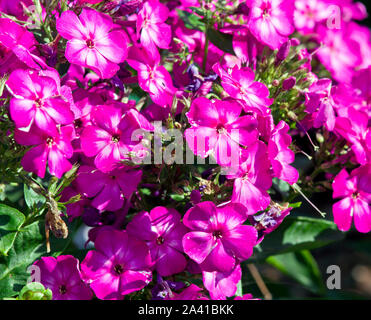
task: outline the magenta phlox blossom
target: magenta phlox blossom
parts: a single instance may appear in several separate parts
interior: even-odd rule
[[[112,19],[109,15],[104,14],[89,8],[84,8],[78,17],[73,11],[68,10],[63,12],[57,22],[57,29],[60,35],[68,40],[65,55],[69,62],[75,64],[92,69],[95,72],[102,78],[110,78],[114,76],[119,69],[118,64],[123,62],[127,55],[128,39],[125,31],[114,25]]]
[[[37,54],[36,45],[37,43],[32,33],[12,20],[5,18],[0,18],[0,74],[2,77],[5,73],[9,73],[13,70],[19,68],[23,69],[30,68],[38,70],[42,68],[46,68],[46,64]]]
[[[154,54],[142,47],[134,46],[130,48],[128,60],[129,65],[138,72],[138,84],[144,91],[148,92],[153,102],[164,107],[171,105],[176,91],[175,87],[173,85],[171,77],[169,73],[165,68],[165,67],[159,64],[160,60],[159,54]]]
[[[234,161],[231,157],[236,157],[236,162],[238,161],[240,150],[240,145],[244,146],[248,146],[254,143],[258,138],[257,122],[254,117],[249,115],[241,116],[242,107],[238,102],[231,100],[227,100],[223,101],[217,100],[210,101],[204,97],[199,97],[192,102],[191,107],[187,115],[188,120],[192,127],[185,131],[185,137],[190,148],[196,155],[204,158],[211,154],[215,157],[218,164],[228,166]]]
[[[181,222],[181,215],[174,209],[170,209],[163,207],[156,207],[149,212],[142,212],[136,215],[127,227],[128,234],[146,242],[150,249],[151,255],[155,270],[162,276],[167,276],[182,272],[185,269],[187,262],[183,254],[182,238],[188,230]]]
[[[168,49],[170,44],[171,38],[171,27],[164,22],[168,19],[169,13],[169,9],[165,5],[161,3],[157,0],[149,0],[144,3],[142,8],[139,12],[137,18],[136,27],[137,25],[137,35],[140,40],[141,44],[145,47],[151,52],[156,52],[156,46],[163,49]]]
[[[368,165],[360,167],[354,170],[349,174],[346,169],[342,169],[333,181],[333,197],[341,199],[333,205],[333,211],[334,221],[340,230],[345,231],[350,229],[352,221],[353,219],[356,228],[359,232],[366,233],[371,231],[371,167],[368,163]]]
[[[95,250],[89,251],[81,264],[81,269],[86,280],[87,280],[95,294],[99,299],[114,300],[121,300],[125,295],[143,289],[152,279],[152,274],[150,270],[152,264],[149,250],[145,242],[141,241],[129,236],[126,231],[110,230],[109,229],[100,231],[95,241]]]
[[[71,169],[72,165],[69,160],[73,155],[73,149],[71,143],[72,138],[74,134],[73,128],[69,126],[61,127],[52,135],[42,131],[36,127],[34,125],[29,132],[27,132],[16,130],[14,136],[17,143],[27,146],[34,146],[29,150],[27,151],[21,161],[23,168],[27,171],[35,173],[42,178],[45,176],[46,166],[48,164],[50,174],[54,175],[58,178],[61,178],[63,174]]]
[[[151,124],[135,109],[131,109],[124,113],[120,107],[110,105],[106,105],[95,109],[91,112],[92,124],[86,127],[81,134],[81,147],[85,155],[89,157],[95,156],[94,162],[98,169],[104,172],[108,172],[115,168],[121,161],[130,159],[129,152],[133,151],[134,147],[141,143],[140,129],[147,130],[152,128]]]
[[[371,130],[368,124],[369,122],[369,117],[365,112],[357,110],[351,107],[348,112],[351,118],[345,117],[338,117],[336,120],[336,125],[335,130],[350,143],[351,149],[354,153],[355,156],[358,163],[363,165],[371,162]]]
[[[79,266],[79,260],[70,255],[61,255],[55,258],[53,257],[43,257],[39,260],[35,261],[34,266],[39,268],[40,281],[44,286],[52,291],[53,300],[89,300],[93,298],[93,295],[91,290],[86,283],[84,283],[81,277]]]
[[[250,3],[250,11],[248,27],[252,34],[261,42],[273,49],[278,49],[280,45],[288,39],[288,36],[294,32],[293,19],[293,7],[294,5],[292,0],[252,0]]]
[[[28,70],[18,69],[12,72],[7,82],[7,86],[13,97],[10,102],[10,114],[18,129],[27,131],[33,123],[42,130],[52,135],[57,134],[57,124],[70,124],[73,120],[73,114],[70,109],[70,103],[67,98],[62,96],[58,73],[53,71],[44,72],[42,71],[38,72],[30,69]]]
[[[222,85],[226,92],[232,97],[243,101],[244,109],[246,111],[250,111],[252,109],[260,111],[264,115],[270,112],[269,106],[273,103],[273,99],[269,99],[269,91],[266,85],[260,82],[255,81],[255,74],[250,68],[246,67],[239,68],[236,64],[232,69],[226,70],[218,64],[215,64],[212,69],[220,76]]]
[[[183,247],[186,254],[200,265],[203,270],[211,272],[214,271],[229,272],[234,269],[238,261],[246,260],[251,256],[257,239],[257,231],[253,227],[243,224],[247,219],[246,208],[240,204],[228,204],[222,207],[216,207],[214,203],[208,201],[197,204],[187,211],[182,221],[191,231],[183,236]]]
[[[334,130],[336,118],[335,117],[335,103],[331,95],[332,80],[328,79],[320,79],[311,85],[311,86],[305,94],[306,98],[306,111],[311,114],[314,114],[314,122],[313,124],[316,129],[324,125],[330,132]]]
[[[122,166],[106,173],[100,171],[93,167],[83,165],[79,169],[76,181],[77,190],[83,195],[89,198],[93,198],[91,205],[101,211],[114,211],[119,209],[123,206],[125,198],[127,200],[137,188],[142,176],[142,172],[139,170],[132,169],[128,167]]]

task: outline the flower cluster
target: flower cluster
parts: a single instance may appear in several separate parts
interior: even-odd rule
[[[70,255],[43,257],[35,262],[41,273],[40,282],[53,293],[53,299],[120,299],[126,296],[157,299],[224,299],[235,296],[242,274],[241,265],[253,255],[254,248],[279,226],[292,211],[290,203],[299,187],[307,192],[333,192],[333,218],[340,231],[351,229],[353,217],[356,230],[363,233],[371,232],[371,31],[355,21],[367,17],[363,4],[339,0],[263,0],[241,1],[195,1],[71,1],[69,6],[58,2],[40,1],[42,15],[32,15],[39,23],[38,33],[19,22],[29,19],[21,5],[8,6],[8,1],[0,0],[0,8],[7,18],[0,18],[0,75],[3,86],[0,122],[10,123],[4,136],[23,150],[20,167],[47,182],[51,175],[62,181],[61,188],[48,194],[64,205],[69,221],[79,219],[90,228],[88,241],[94,245],[81,262]],[[307,155],[313,171],[304,171],[294,161]],[[159,151],[164,158],[162,164],[141,162]],[[292,189],[291,197],[277,191],[279,184]],[[333,6],[341,6],[340,17],[334,17]],[[195,162],[174,161],[185,156]],[[250,294],[236,299],[252,299]]]

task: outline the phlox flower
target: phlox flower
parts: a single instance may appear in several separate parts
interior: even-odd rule
[[[335,103],[331,95],[332,80],[328,79],[320,79],[312,84],[308,90],[305,94],[306,100],[306,112],[313,114],[314,120],[313,124],[316,129],[324,125],[329,131],[333,131],[335,126],[335,120],[336,122],[334,107],[335,109]]]
[[[129,153],[136,145],[140,144],[140,138],[135,134],[141,130],[151,129],[151,126],[145,118],[141,115],[135,109],[131,109],[123,115],[122,109],[115,106],[108,105],[93,109],[91,115],[93,125],[86,126],[81,135],[81,147],[85,155],[89,157],[95,156],[94,162],[98,169],[104,172],[109,172],[122,161],[130,158]]]
[[[72,168],[72,164],[68,161],[73,155],[73,149],[71,142],[73,135],[73,128],[69,126],[65,126],[58,130],[52,135],[40,130],[36,127],[31,127],[31,131],[27,132],[21,131],[16,129],[14,135],[16,142],[22,145],[34,147],[27,151],[21,161],[21,164],[26,171],[32,172],[43,178],[45,175],[46,165],[48,164],[50,174],[56,176],[57,178],[61,178],[63,174]]]
[[[251,255],[257,239],[257,232],[253,227],[242,224],[247,220],[246,209],[240,204],[228,204],[223,207],[216,207],[213,202],[207,201],[198,204],[187,211],[183,219],[183,223],[192,231],[184,235],[183,240],[183,245],[184,251],[187,255],[201,266],[202,270],[210,272],[214,271],[229,272],[233,270],[238,262],[244,260],[248,259]]]
[[[154,54],[141,47],[134,46],[130,48],[128,60],[127,61],[131,67],[135,69],[138,73],[138,84],[144,91],[148,92],[153,102],[164,107],[171,106],[176,89],[173,85],[171,77],[169,73],[164,66],[159,65],[160,57],[158,53]]]
[[[317,24],[324,20],[329,18],[332,14],[332,10],[328,10],[329,6],[328,2],[320,0],[296,0],[295,3],[294,20],[295,26],[300,33],[307,34],[313,32]]]
[[[262,141],[257,141],[254,145],[248,148],[243,155],[243,161],[240,165],[236,173],[226,176],[230,179],[235,179],[232,197],[232,202],[243,204],[246,207],[248,215],[254,214],[259,211],[266,209],[270,202],[270,197],[267,191],[272,186],[272,178],[270,168],[270,164],[267,147]]]
[[[321,63],[328,69],[335,80],[346,83],[350,83],[354,72],[354,68],[361,64],[360,46],[358,42],[351,39],[348,34],[345,26],[340,29],[330,29],[324,26],[320,26],[317,31],[318,37],[318,41],[322,42],[323,46],[319,48],[316,53]]]
[[[18,129],[27,131],[33,123],[42,130],[52,135],[57,135],[57,124],[70,124],[73,120],[73,114],[70,109],[70,104],[68,100],[61,95],[61,88],[59,82],[59,77],[57,72],[48,72],[18,69],[12,72],[6,84],[13,97],[10,102],[10,114]]]
[[[203,277],[203,282],[205,287],[209,292],[210,296],[212,300],[226,300],[226,297],[231,297],[236,293],[237,289],[237,285],[240,280],[242,275],[241,268],[238,263],[235,268],[231,271],[227,272],[221,272],[217,271],[209,272],[205,271],[202,273]]]
[[[271,137],[268,143],[268,153],[270,161],[272,165],[274,176],[291,184],[293,184],[298,181],[299,175],[298,170],[290,165],[295,159],[295,155],[293,151],[289,149],[290,144],[291,146],[292,139],[290,135],[288,134],[289,128],[288,124],[281,120],[272,132]]]
[[[256,109],[265,115],[270,112],[269,106],[273,103],[273,99],[269,99],[269,91],[265,84],[260,82],[254,81],[255,75],[251,69],[247,67],[240,68],[237,66],[227,71],[222,68],[219,64],[215,64],[212,69],[220,76],[222,85],[226,92],[233,98],[243,100],[244,111],[249,111],[251,108]]]
[[[127,55],[128,38],[125,32],[113,24],[112,18],[108,15],[99,12],[89,8],[83,8],[79,17],[71,10],[63,12],[57,22],[56,27],[60,35],[68,40],[65,55],[67,59],[71,64],[75,64],[92,69],[95,72],[102,78],[110,78],[114,76],[119,69],[118,64],[123,62]]]
[[[2,77],[5,73],[9,73],[18,68],[26,69],[27,68],[38,70],[47,66],[41,58],[36,55],[37,50],[36,45],[37,43],[32,33],[12,20],[4,18],[0,18],[0,74]],[[0,12],[4,12],[2,9]]]
[[[149,250],[145,243],[129,236],[126,231],[110,230],[106,229],[99,232],[95,242],[95,250],[89,251],[81,264],[81,269],[85,279],[89,282],[91,288],[99,299],[114,300],[122,299],[127,294],[143,289],[152,280],[151,265],[151,258]]]
[[[334,221],[341,231],[346,231],[350,229],[353,218],[355,226],[358,231],[364,233],[371,231],[371,211],[370,207],[371,201],[371,167],[368,163],[368,165],[360,167],[354,170],[349,174],[345,168],[341,170],[339,174],[335,178],[332,185],[333,187],[333,198],[338,198],[342,199],[333,205],[333,211]]]
[[[87,166],[80,166],[77,177],[75,181],[77,190],[84,196],[90,198],[94,198],[91,202],[92,206],[101,211],[107,210],[110,211],[114,211],[119,209],[124,205],[124,200],[129,198],[136,189],[141,179],[142,173],[140,170],[135,170],[125,167],[119,167],[110,172],[105,173],[98,170],[93,167]]]
[[[211,101],[203,97],[199,97],[192,102],[191,107],[187,115],[188,120],[192,127],[185,131],[185,137],[190,148],[196,155],[204,158],[211,154],[213,155],[218,163],[222,165],[229,166],[235,160],[231,157],[236,157],[235,161],[238,161],[240,150],[240,145],[249,146],[257,140],[258,135],[256,119],[250,115],[240,116],[242,109],[241,105],[235,101],[231,100],[222,101],[218,100]]]
[[[141,240],[145,241],[150,249],[152,261],[153,261],[155,270],[162,276],[167,276],[182,272],[185,268],[187,263],[183,254],[182,238],[188,230],[181,222],[181,215],[174,209],[168,209],[164,207],[156,207],[149,212],[142,212],[136,215],[126,228],[128,234]]]
[[[137,19],[136,25],[137,29],[137,35],[139,39],[139,32],[140,34],[140,40],[141,44],[145,47],[151,52],[157,52],[156,46],[160,47],[158,48],[168,49],[171,39],[171,27],[165,23],[169,15],[169,9],[165,5],[161,3],[157,0],[147,0],[143,5],[141,9],[138,14]]]
[[[53,257],[42,257],[41,259],[34,262],[34,266],[39,268],[40,281],[44,286],[52,291],[53,300],[89,300],[93,298],[92,290],[82,281],[79,266],[79,260],[70,255],[61,255],[55,258]]]
[[[336,122],[335,131],[345,138],[351,145],[351,148],[355,155],[357,162],[362,165],[371,162],[371,130],[368,125],[369,119],[368,115],[364,112],[351,107],[348,112],[351,118],[341,117],[337,117]]]
[[[293,1],[281,0],[252,0],[250,4],[250,11],[248,27],[252,34],[261,42],[273,49],[278,49],[281,44],[287,40],[289,35],[294,32],[293,19]]]

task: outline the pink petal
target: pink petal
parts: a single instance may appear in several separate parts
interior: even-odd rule
[[[92,202],[92,206],[101,211],[115,211],[119,209],[123,206],[123,198],[122,198],[120,189],[118,185],[113,183],[111,183],[106,185],[100,193],[94,198]]]
[[[57,21],[56,27],[60,35],[65,38],[69,40],[73,39],[77,39],[86,40],[86,35],[87,37],[88,33],[86,29],[82,24],[77,16],[73,11],[69,10],[68,11],[64,11],[61,15],[61,16]]]
[[[123,62],[127,56],[127,48],[128,40],[125,32],[120,30],[116,30],[109,33],[106,37],[99,40],[95,45],[96,49],[107,59],[117,64]]]
[[[204,127],[215,128],[217,127],[219,116],[216,105],[209,100],[203,97],[200,97],[195,99],[192,103],[190,110],[187,114],[187,117],[191,125],[195,125]]]
[[[129,294],[133,292],[138,291],[144,288],[152,280],[152,276],[151,272],[147,271],[148,272],[142,271],[136,271],[131,270],[124,272],[121,278],[119,292],[123,295]]]
[[[202,270],[208,271],[212,271],[229,272],[235,267],[236,261],[232,255],[227,252],[222,241],[217,239],[217,245],[213,248],[211,252],[206,258],[203,262],[201,266]],[[197,262],[199,261],[194,260]]]
[[[186,130],[184,134],[189,147],[194,153],[202,158],[206,158],[211,152],[214,148],[217,142],[218,136],[216,129],[207,127],[193,127]]]
[[[89,157],[94,156],[111,143],[111,135],[106,131],[98,128],[94,126],[87,126],[84,130],[81,136],[81,146],[83,151],[85,155]]]
[[[183,245],[184,251],[190,258],[198,263],[202,263],[205,260],[212,250],[214,245],[215,245],[213,237],[211,233],[201,232],[188,232],[183,238]]]
[[[47,157],[48,153],[47,148],[43,144],[33,148],[26,152],[24,156],[21,161],[21,164],[26,171],[33,172],[39,176],[39,177],[44,178],[45,174]]]
[[[82,66],[86,66],[86,63],[87,55],[90,49],[87,46],[86,42],[80,40],[74,39],[67,42],[65,54],[66,59],[72,64],[76,64]]]
[[[48,164],[50,173],[58,178],[61,178],[65,172],[69,171],[72,167],[72,165],[67,159],[65,155],[58,149],[54,147],[50,149],[48,157]]]
[[[10,101],[10,114],[12,119],[15,123],[18,129],[19,128],[26,128],[33,122],[35,115],[36,112],[35,103],[33,100],[12,98]]]
[[[335,223],[341,231],[347,231],[350,229],[352,220],[352,203],[351,198],[347,197],[340,201],[336,202],[333,206],[333,211],[334,221]]]
[[[192,208],[187,211],[183,218],[183,222],[185,226],[186,226],[192,230],[207,231],[211,232],[212,220],[216,220],[217,211],[215,206],[213,202],[209,201],[205,201],[198,204]]]
[[[185,258],[181,253],[174,249],[168,246],[162,246],[160,249],[160,259],[156,263],[155,267],[158,273],[162,276],[168,276],[179,273],[183,272],[186,268],[187,262]]]
[[[256,244],[258,234],[256,229],[253,226],[242,225],[228,231],[222,239],[223,244],[229,254],[234,256],[242,260],[246,260],[251,256],[253,252],[253,248]]]
[[[366,201],[362,199],[358,198],[359,199],[354,199],[353,206],[354,221],[356,229],[360,232],[365,233],[367,233],[371,231],[371,211],[370,204]]]

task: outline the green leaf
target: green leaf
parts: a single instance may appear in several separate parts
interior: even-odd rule
[[[272,256],[265,261],[270,264],[279,270],[284,274],[290,277],[298,282],[312,292],[316,294],[324,294],[326,291],[320,271],[317,264],[311,253],[307,250],[296,252],[291,252],[280,255]]]
[[[196,15],[182,10],[176,9],[177,12],[179,17],[182,19],[186,28],[194,30],[198,30],[204,32],[205,30],[205,25],[201,18],[197,16]]]
[[[303,250],[309,250],[327,245],[335,241],[338,241],[344,238],[344,233],[338,230],[336,226],[333,222],[327,220],[304,217],[286,217],[282,224],[273,232],[267,235],[261,243],[259,247],[259,251],[255,250],[255,252],[251,259],[254,260],[263,260],[272,255],[274,255]]]
[[[223,51],[234,55],[235,54],[233,48],[232,42],[233,36],[230,34],[226,34],[211,28],[207,28],[207,35],[210,41],[216,46]]]
[[[171,194],[170,197],[175,201],[179,202],[184,200],[185,196],[183,195],[175,194]]]
[[[6,255],[12,246],[20,227],[25,221],[25,217],[22,213],[15,209],[11,207],[7,206],[3,204],[0,204],[0,255]]]
[[[36,205],[40,203],[41,204],[45,202],[45,198],[41,195],[37,193],[31,188],[29,188],[25,183],[24,188],[24,197],[27,207],[31,209]]]
[[[26,283],[31,274],[26,270],[34,261],[46,253],[45,248],[43,232],[43,222],[35,222],[19,230],[13,245],[9,251],[7,256],[0,257],[0,298],[16,296]]]
[[[291,203],[290,202],[289,207],[293,208],[297,208],[301,207],[302,203],[303,202],[294,202],[296,203]]]

